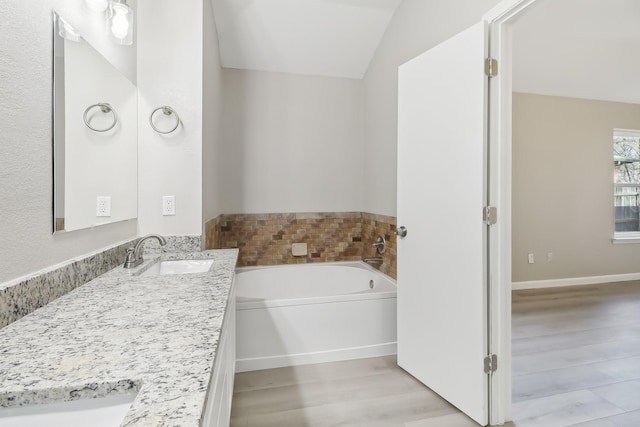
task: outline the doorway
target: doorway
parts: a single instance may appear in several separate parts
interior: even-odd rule
[[[488,418],[492,424],[500,424],[512,418],[512,374],[511,341],[512,322],[511,310],[512,276],[512,239],[512,209],[513,205],[512,184],[512,137],[513,75],[511,65],[514,57],[513,30],[519,20],[541,5],[559,3],[549,0],[514,0],[502,4],[483,18],[488,25],[490,59],[497,59],[497,74],[493,67],[489,67],[490,80],[486,94],[488,103],[488,137],[485,141],[487,149],[484,153],[488,178],[485,212],[487,207],[496,208],[498,215],[497,222],[489,227],[487,234],[488,245],[486,249],[487,271],[485,300],[476,302],[486,304],[487,355],[497,357],[497,370],[493,363],[489,363]],[[416,107],[410,102],[404,104],[400,101],[400,126],[402,122],[405,106],[412,113],[416,122],[429,120],[432,116],[423,112],[432,113],[437,110],[420,106]],[[548,267],[560,266],[563,260],[556,257],[568,251],[544,251],[542,258],[533,254],[532,261],[546,260]],[[398,188],[398,223],[407,226],[409,230],[420,230],[414,224],[404,224],[405,220],[410,221],[410,216],[402,217],[402,188]],[[557,72],[556,61],[542,61],[539,54],[531,67],[547,67]],[[430,133],[422,133],[422,128],[412,128],[412,124],[406,127],[418,136],[414,138],[414,147],[430,138],[419,138]],[[564,22],[570,22],[587,2],[578,0],[580,4],[568,5],[570,16]],[[561,160],[568,162],[582,154],[584,150],[580,150],[573,156],[564,156]],[[444,100],[445,107],[453,102],[450,96],[444,95],[435,102]],[[423,274],[420,280],[413,280],[417,284],[427,284],[430,277]],[[594,0],[587,0],[607,9],[611,3]],[[401,268],[399,268],[399,288],[412,281],[403,281]],[[612,189],[612,182],[605,179],[599,187]],[[613,225],[613,193],[608,207]],[[445,237],[435,240],[437,244],[449,245],[449,241]],[[404,148],[401,144],[402,126],[399,127],[399,155]],[[444,330],[451,323],[444,320],[438,324]],[[414,243],[426,244],[430,240],[418,238]],[[603,161],[610,167],[612,163],[612,157],[606,157]],[[403,360],[402,345],[399,341],[399,360]],[[412,103],[428,103],[424,96]],[[399,164],[399,186],[402,182],[402,168]],[[436,209],[442,209],[445,204],[435,203]],[[403,243],[399,243],[399,255],[402,250]],[[593,24],[591,30],[602,27]],[[574,83],[571,74],[567,81]],[[415,160],[421,156],[408,156]],[[435,255],[430,261],[439,260]],[[611,144],[607,148],[611,156]],[[413,232],[412,237],[422,235]],[[413,253],[425,253],[421,249]],[[537,28],[538,33],[545,26]],[[442,77],[440,81],[445,81],[447,77]],[[470,220],[478,222],[477,217]],[[609,237],[607,244],[612,245]],[[402,334],[399,328],[399,340]],[[457,110],[452,113],[457,117]],[[439,348],[442,341],[437,341]],[[439,142],[443,139],[433,138]],[[580,245],[579,240],[573,244]],[[590,267],[595,263],[587,263]]]
[[[511,172],[498,182],[509,208],[511,223],[506,232],[513,237],[513,250],[500,252],[502,268],[512,267],[514,289],[542,288],[516,292],[513,302],[513,417],[518,425],[569,425],[592,422],[596,425],[617,425],[633,418],[638,408],[626,403],[621,396],[638,402],[635,377],[623,366],[637,364],[635,345],[635,313],[638,306],[638,283],[602,284],[638,278],[632,264],[625,264],[625,257],[637,258],[640,252],[630,245],[617,245],[614,227],[613,136],[615,127],[631,128],[640,120],[640,101],[630,97],[638,92],[634,81],[623,90],[626,70],[637,70],[637,65],[622,65],[627,57],[636,57],[632,49],[625,55],[624,46],[638,46],[640,39],[636,26],[626,22],[640,18],[640,10],[632,1],[558,1],[538,0],[534,2],[519,2],[511,16],[494,23],[494,49],[504,74],[496,79],[494,128],[498,137],[496,149],[508,153],[498,166],[498,170]],[[580,284],[596,286],[561,288],[554,287]],[[511,291],[511,284],[503,280],[502,287]],[[528,41],[522,36],[527,31],[534,35]],[[588,50],[577,45],[590,41]],[[623,70],[615,70],[617,60]]]

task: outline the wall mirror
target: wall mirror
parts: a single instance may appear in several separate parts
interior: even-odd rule
[[[73,23],[54,11],[53,20],[53,232],[72,231],[137,218],[137,87],[79,33]]]

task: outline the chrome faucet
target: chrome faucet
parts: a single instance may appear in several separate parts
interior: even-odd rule
[[[387,245],[385,238],[381,235],[379,235],[376,240],[372,245],[372,247],[376,247],[377,253],[381,255],[385,253]]]
[[[128,248],[126,252],[126,257],[125,262],[123,268],[133,268],[139,266],[144,261],[142,251],[143,243],[150,238],[154,238],[158,240],[161,246],[166,245],[166,241],[164,237],[155,234],[151,234],[141,238],[137,243],[134,248]]]
[[[365,263],[372,264],[382,264],[384,261],[382,257],[370,257],[366,258],[362,258]]]

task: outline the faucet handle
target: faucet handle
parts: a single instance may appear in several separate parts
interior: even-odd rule
[[[126,249],[126,256],[125,261],[123,267],[126,268],[131,268],[135,267],[141,263],[136,260],[135,251],[136,250],[132,247],[130,247]]]
[[[126,257],[125,262],[130,262],[134,261],[134,248],[132,247],[130,247],[126,249]]]
[[[385,238],[381,235],[379,235],[376,240],[372,245],[373,248],[374,246],[377,250],[377,254],[384,254],[386,250],[386,246],[387,246]]]

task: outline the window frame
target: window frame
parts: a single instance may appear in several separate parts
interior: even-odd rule
[[[613,213],[613,232],[612,243],[617,244],[640,243],[640,231],[627,231],[617,232],[615,223],[616,217],[616,187],[617,183],[615,181],[615,167],[614,165],[613,183],[612,187]],[[632,137],[640,139],[640,129],[632,129],[614,128],[612,135],[612,144],[615,137],[624,136]],[[640,181],[636,186],[640,187]],[[640,150],[640,140],[639,142],[639,152]],[[632,182],[630,185],[634,185]]]

